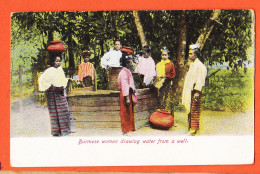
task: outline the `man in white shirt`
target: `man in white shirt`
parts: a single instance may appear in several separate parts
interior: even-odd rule
[[[189,59],[191,62],[189,70],[185,78],[184,86],[183,90],[182,99],[182,104],[184,104],[188,114],[189,132],[191,135],[195,135],[199,129],[200,113],[200,107],[202,92],[201,94],[202,88],[205,84],[205,80],[207,75],[207,70],[205,65],[199,60],[200,50],[200,46],[197,44],[192,44],[194,45],[190,45],[189,55]]]
[[[101,59],[101,64],[102,68],[109,69],[111,67],[121,67],[120,62],[120,60],[122,56],[122,52],[120,50],[122,46],[121,41],[118,39],[116,39],[114,43],[114,49],[110,49],[109,51],[105,53],[103,57]]]

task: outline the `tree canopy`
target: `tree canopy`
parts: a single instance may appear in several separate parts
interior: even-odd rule
[[[35,12],[13,13],[11,17],[11,61],[12,71],[16,71],[20,65],[28,69],[32,68],[32,64],[39,69],[45,69],[48,64],[48,56],[46,49],[50,40],[62,40],[67,48],[65,55],[64,67],[72,69],[70,75],[76,72],[73,70],[82,62],[81,53],[84,49],[88,49],[93,53],[91,57],[96,69],[100,70],[97,74],[103,73],[100,66],[100,57],[113,46],[113,39],[120,38],[124,46],[131,46],[136,54],[142,50],[142,45],[140,40],[135,22],[135,18],[132,11],[84,11],[82,12]],[[250,60],[253,54],[254,24],[254,13],[250,10],[222,10],[217,20],[214,21],[214,28],[207,39],[202,51],[202,58],[206,61],[208,66],[212,65],[217,62],[221,64],[228,61],[230,68],[235,69],[243,66],[243,62]],[[187,53],[189,44],[195,43],[202,32],[206,23],[211,18],[212,10],[184,10],[164,11],[138,11],[140,19],[147,42],[152,48],[152,56],[157,63],[161,60],[160,51],[165,45],[170,51],[170,59],[176,64],[180,38],[180,33],[183,29],[180,22],[184,19],[186,26],[186,52],[184,59],[187,60]]]

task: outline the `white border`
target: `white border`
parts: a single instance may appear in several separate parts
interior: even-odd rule
[[[33,138],[11,138],[11,153],[10,155],[12,167],[50,167],[73,166],[131,166],[164,165],[212,165],[253,164],[254,160],[254,135],[247,135],[245,136],[185,136],[143,137],[133,136],[111,137],[65,137]],[[140,140],[139,144],[135,143],[121,144],[121,139],[128,140]],[[80,139],[85,140],[99,140],[99,143],[87,143],[79,144]],[[101,140],[117,140],[119,143],[111,144],[102,144]],[[157,144],[159,139],[164,140],[169,140],[169,143]],[[155,143],[143,143],[142,140],[151,140],[155,140]],[[184,143],[177,143],[176,140],[183,140]],[[175,143],[170,142],[175,139]]]

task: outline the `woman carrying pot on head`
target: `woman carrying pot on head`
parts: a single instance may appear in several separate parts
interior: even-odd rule
[[[125,134],[131,131],[135,131],[134,112],[134,106],[137,102],[137,93],[132,74],[130,70],[131,68],[133,59],[131,54],[133,53],[132,49],[129,47],[125,47],[125,49],[120,51],[127,53],[122,57],[121,65],[123,66],[123,67],[119,74],[118,79],[118,84],[121,92],[120,93],[120,109],[121,127],[123,134]]]
[[[51,44],[48,49],[50,56],[50,63],[51,67],[46,70],[42,74],[39,79],[39,91],[43,91],[47,92],[48,106],[51,122],[51,134],[54,136],[65,136],[76,130],[72,130],[71,121],[74,120],[70,120],[71,114],[69,106],[65,95],[64,94],[64,90],[67,85],[68,81],[73,79],[66,78],[63,70],[61,66],[62,57],[61,53],[65,51],[65,47],[61,43],[61,41],[51,41]],[[56,47],[57,43],[60,43],[59,47]]]
[[[169,59],[169,52],[165,47],[162,51],[161,57],[162,57],[161,61],[156,65],[157,73],[157,77],[156,75],[154,86],[158,89],[159,103],[159,109],[169,111],[174,117],[173,93],[173,80],[176,74],[174,64]]]

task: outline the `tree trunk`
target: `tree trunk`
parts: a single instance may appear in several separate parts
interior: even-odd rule
[[[88,27],[86,29],[86,42],[84,42],[84,45],[85,49],[91,49],[89,47],[90,41],[89,26],[90,26],[89,23],[90,23],[89,20],[89,12],[86,12],[86,19],[85,20],[87,21],[87,25]]]
[[[90,50],[90,41],[89,26],[90,26],[89,23],[90,23],[89,20],[89,15],[90,11],[89,13],[88,11],[84,13],[85,15],[85,19],[84,17],[85,22],[85,26],[84,30],[85,30],[83,38],[84,38],[83,45],[83,47],[81,51],[82,52],[85,50]],[[82,62],[82,56],[79,56],[79,62]]]
[[[184,78],[187,71],[187,67],[185,65],[185,53],[186,47],[187,33],[187,29],[186,12],[182,10],[180,26],[179,41],[177,56],[176,69],[176,76],[174,82],[174,92],[175,98],[176,98],[180,99],[176,104],[178,104],[181,102],[181,96],[184,83]]]
[[[72,35],[73,34],[69,33],[68,40],[68,45],[69,61],[69,75],[72,76],[74,72],[75,68],[74,56],[73,47],[73,42]]]
[[[117,32],[117,26],[115,16],[118,14],[116,12],[112,13],[113,12],[110,12],[111,18],[112,32],[111,30],[112,38],[119,38],[119,36]]]
[[[176,69],[177,73],[184,70],[185,54],[186,47],[187,33],[187,27],[186,16],[186,12],[184,11],[182,11],[182,18],[180,24],[180,29],[179,42],[177,56],[177,60]]]
[[[47,46],[51,43],[49,42],[54,40],[53,34],[53,30],[50,30],[48,33],[48,39]]]
[[[208,21],[205,26],[196,43],[197,43],[200,45],[200,49],[201,51],[206,41],[210,34],[213,29],[215,23],[214,20],[215,22],[218,18],[221,12],[221,10],[220,9],[216,9],[215,11],[214,9],[210,19]]]
[[[99,88],[104,89],[108,89],[108,71],[104,69],[101,67],[100,66],[99,77]],[[101,38],[100,42],[101,56],[100,57],[104,55],[105,51],[104,50],[104,40],[102,39]]]
[[[105,52],[104,49],[104,40],[102,39],[101,38],[100,43],[101,55],[103,56]]]
[[[185,55],[187,27],[185,16],[185,11],[183,11],[182,15],[182,19],[180,25],[180,32],[179,45],[178,49],[176,71],[177,77],[176,75],[174,86],[176,98],[178,98],[179,99],[177,104],[179,104],[181,100],[182,89],[183,89],[185,77],[189,67],[190,61],[187,61],[186,65],[185,63],[184,65]],[[222,10],[213,10],[212,16],[211,17],[207,22],[205,25],[205,26],[196,43],[198,43],[200,45],[200,49],[201,51],[203,47],[210,34],[213,29],[214,25],[214,21],[217,20],[218,17],[221,11]]]
[[[133,11],[133,15],[135,20],[136,27],[138,32],[139,37],[140,35],[140,39],[141,41],[142,47],[146,45],[148,45],[146,39],[143,29],[143,26],[142,26],[138,12],[139,11]]]
[[[45,50],[47,50],[47,48],[50,44],[51,43],[49,42],[54,40],[53,34],[53,30],[49,30],[47,33],[47,36],[48,38]],[[43,60],[44,62],[42,66],[45,68],[43,69],[47,68],[50,63],[50,54],[49,56],[48,51],[46,51],[47,56],[42,58],[45,60]],[[44,52],[43,50],[43,54],[44,56]]]

